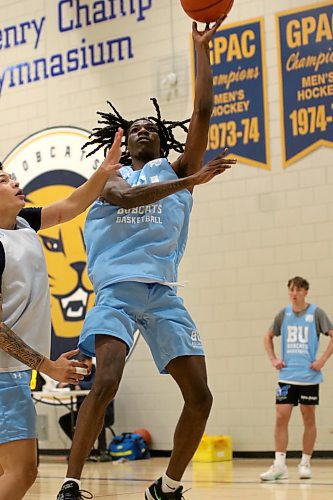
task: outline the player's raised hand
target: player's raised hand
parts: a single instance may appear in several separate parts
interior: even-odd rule
[[[206,164],[202,166],[200,170],[191,176],[193,180],[193,185],[197,185],[207,183],[215,177],[221,174],[230,168],[237,163],[237,160],[233,158],[227,158],[228,151],[226,148],[224,151],[211,160]]]
[[[121,145],[124,132],[122,128],[119,128],[115,135],[114,141],[103,162],[99,168],[106,171],[110,173],[115,170],[117,170],[122,166],[119,162],[121,155]]]
[[[199,43],[207,44],[211,41],[214,35],[220,26],[227,17],[227,15],[222,15],[212,26],[211,28],[209,24],[206,24],[205,29],[203,30],[198,30],[198,27],[197,22],[194,21],[192,24],[192,34],[193,40],[195,44],[201,44]]]

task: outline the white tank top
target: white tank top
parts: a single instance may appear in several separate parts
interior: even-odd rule
[[[5,266],[2,276],[3,322],[31,347],[47,357],[50,353],[51,331],[51,321],[48,277],[44,255],[38,236],[25,219],[17,217],[17,230],[8,230],[0,228],[0,240],[4,248],[5,258]],[[0,372],[10,372],[29,369],[28,367],[0,349]]]

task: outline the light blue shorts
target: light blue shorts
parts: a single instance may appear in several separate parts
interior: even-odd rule
[[[8,372],[0,372],[0,443],[5,443],[16,440],[37,438],[36,425],[36,413],[34,404],[31,395],[30,387],[31,369],[26,371]]]
[[[171,360],[180,356],[198,355],[203,356],[204,352],[198,331],[192,319],[184,306],[182,298],[178,297],[175,290],[167,286],[155,283],[151,284],[136,282],[124,282],[114,284],[104,288],[97,293],[95,305],[87,314],[79,342],[79,349],[90,356],[95,356],[95,335],[101,334],[116,337],[126,343],[129,349],[133,346],[133,333],[138,329],[148,344],[158,370],[162,373],[167,373],[166,367]]]

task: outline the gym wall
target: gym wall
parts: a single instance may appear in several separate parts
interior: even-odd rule
[[[332,149],[323,146],[303,156],[286,169],[283,164],[276,13],[313,4],[308,0],[236,0],[227,22],[234,23],[263,16],[267,79],[269,150],[269,170],[240,161],[236,167],[195,191],[188,246],[181,265],[180,280],[187,283],[179,291],[195,321],[206,349],[209,380],[214,402],[206,433],[232,435],[234,451],[267,451],[273,449],[274,401],[276,374],[264,352],[263,337],[277,312],[288,303],[287,280],[294,275],[304,276],[310,283],[309,300],[319,305],[333,318],[333,190]],[[105,101],[110,100],[126,118],[144,117],[154,112],[149,97],[158,97],[164,119],[184,119],[192,114],[191,20],[183,13],[178,0],[124,0],[104,2],[108,20],[102,21],[102,13],[93,21],[93,1],[24,1],[0,0],[1,17],[0,122],[0,159],[5,158],[32,134],[54,127],[64,126],[90,130],[96,125],[97,112],[109,109]],[[171,450],[173,433],[182,405],[180,393],[170,377],[158,375],[147,347],[140,339],[127,365],[116,401],[115,430],[122,432],[144,427],[152,433],[154,450]],[[332,450],[332,359],[325,366],[318,420],[317,450]],[[62,448],[64,439],[55,430],[57,424],[53,409],[38,406],[38,413],[47,417],[48,431],[40,444],[42,448]],[[292,417],[289,448],[296,451],[301,447],[302,423],[297,410]],[[28,65],[40,58],[38,77],[27,75]],[[31,167],[43,172],[43,162],[32,153]],[[84,178],[91,174],[91,168],[77,165]],[[60,167],[66,159],[61,147],[57,152]],[[81,19],[75,17],[76,6],[81,6]],[[326,347],[328,339],[321,336],[321,350]],[[83,22],[87,14],[91,24]]]

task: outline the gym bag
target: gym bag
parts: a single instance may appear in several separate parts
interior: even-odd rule
[[[140,459],[149,458],[149,452],[146,444],[141,435],[133,433],[124,433],[117,435],[113,438],[108,447],[111,457],[116,460],[120,458],[125,458],[129,460],[135,460]]]

